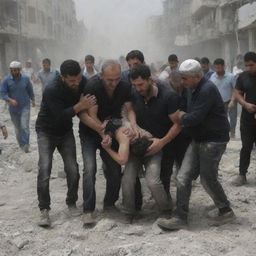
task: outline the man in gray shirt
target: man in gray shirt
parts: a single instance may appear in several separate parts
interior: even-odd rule
[[[55,70],[56,69],[51,69],[51,60],[47,58],[43,60],[42,63],[43,68],[38,72],[37,76],[41,83],[42,87],[42,92],[44,91],[45,87],[49,84],[51,84],[54,79],[59,76],[59,71]]]

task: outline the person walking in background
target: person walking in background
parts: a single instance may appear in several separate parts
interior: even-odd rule
[[[211,75],[210,79],[217,87],[223,100],[226,112],[229,117],[230,121],[230,136],[233,137],[235,136],[236,121],[237,117],[233,111],[232,115],[230,114],[232,109],[233,108],[235,103],[235,99],[233,95],[233,92],[235,85],[236,80],[234,75],[231,73],[226,71],[225,68],[225,62],[223,59],[219,58],[214,61],[214,68],[215,72]]]
[[[245,72],[241,73],[237,79],[236,86],[234,92],[235,97],[237,101],[241,104],[242,108],[240,123],[240,127],[242,146],[240,153],[239,173],[233,181],[232,180],[233,185],[239,186],[243,185],[247,183],[247,179],[246,177],[250,163],[250,158],[254,143],[256,142],[256,52],[249,52],[244,55]]]
[[[82,74],[88,79],[89,79],[94,76],[98,73],[94,65],[95,65],[95,60],[94,56],[90,55],[86,55],[85,58],[85,64],[83,69],[82,70]]]
[[[35,106],[35,99],[32,85],[29,78],[21,73],[22,66],[20,62],[16,61],[10,62],[10,75],[6,76],[3,80],[0,92],[2,97],[9,105],[9,111],[12,121],[14,125],[15,129],[16,138],[20,148],[26,153],[30,152],[29,151],[29,146],[30,132],[29,128],[30,120],[30,105]]]
[[[202,57],[200,61],[202,69],[204,74],[204,78],[207,80],[209,80],[211,76],[214,72],[210,67],[210,62],[208,58],[206,57]]]
[[[36,80],[41,82],[42,90],[42,94],[47,85],[52,83],[59,75],[59,71],[51,68],[51,60],[47,58],[45,58],[44,60],[43,58],[42,64],[43,68],[37,73],[37,76],[39,80]]]
[[[6,138],[7,140],[8,134],[8,132],[5,125],[4,124],[0,122],[0,127],[2,134],[5,140]],[[2,148],[0,145],[0,155],[2,152]]]

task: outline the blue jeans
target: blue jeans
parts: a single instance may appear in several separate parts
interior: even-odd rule
[[[95,210],[96,199],[96,195],[95,186],[97,166],[96,159],[96,150],[99,149],[101,158],[103,162],[103,167],[104,175],[106,179],[106,191],[104,199],[104,207],[109,206],[114,206],[115,202],[118,200],[121,181],[121,166],[111,158],[107,152],[101,147],[101,138],[98,136],[91,136],[80,133],[80,136],[82,151],[84,165],[83,174],[83,208],[84,212],[91,212]],[[115,148],[118,145],[114,145]],[[117,150],[117,148],[114,149]]]
[[[130,153],[129,159],[125,167],[122,180],[123,204],[125,211],[129,213],[134,214],[136,209],[136,191],[135,189],[136,179],[141,168],[144,164],[145,170],[145,177],[147,185],[152,194],[152,195],[158,206],[161,211],[171,210],[172,206],[171,198],[169,198],[165,190],[160,177],[161,170],[162,152],[158,152],[158,153],[152,156],[146,157],[137,157]]]
[[[52,166],[53,154],[56,148],[60,154],[63,160],[64,164],[64,170],[66,174],[68,190],[66,198],[66,204],[69,205],[75,204],[78,198],[78,194],[79,174],[78,165],[76,159],[76,148],[75,139],[72,131],[71,131],[62,137],[53,136],[38,130],[37,134],[39,157],[39,161],[38,163],[39,169],[37,181],[37,190],[40,210],[45,209],[50,209],[50,202],[49,183],[51,172]]]
[[[183,219],[187,219],[189,208],[189,202],[191,193],[192,185],[192,180],[196,178],[200,174],[201,183],[206,191],[214,202],[217,208],[222,208],[229,207],[229,202],[223,189],[221,185],[218,180],[218,171],[219,163],[224,152],[225,152],[227,142],[213,142],[197,143],[193,140],[186,152],[180,169],[177,176],[177,190],[176,213],[179,217]]]
[[[14,125],[15,129],[16,138],[18,143],[21,148],[25,146],[25,145],[29,145],[29,141],[30,133],[29,129],[30,117],[30,108],[29,106],[24,108],[19,112],[18,113],[12,112],[10,110],[10,113],[11,119]]]

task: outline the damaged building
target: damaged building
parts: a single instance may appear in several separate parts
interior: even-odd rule
[[[46,0],[42,1],[38,0],[0,0],[0,71],[2,75],[8,72],[8,65],[10,61],[17,59],[23,62],[28,59],[32,59],[33,63],[39,65],[43,57],[48,57],[52,59],[57,66],[63,60],[63,56],[70,57],[76,56],[74,52],[74,44],[78,50],[84,40],[86,31],[84,23],[77,20],[76,15],[74,0]]]
[[[163,47],[165,55],[172,53],[178,53],[181,59],[192,57],[200,57],[207,56],[212,60],[218,57],[223,57],[228,65],[233,66],[235,58],[239,53],[243,54],[248,51],[256,51],[256,1],[248,0],[165,0],[163,3],[163,15],[152,18],[150,28],[152,33],[156,35],[158,41]]]

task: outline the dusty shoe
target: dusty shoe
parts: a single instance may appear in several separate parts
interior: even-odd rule
[[[51,222],[49,216],[49,210],[45,209],[43,209],[42,211],[41,209],[40,219],[38,223],[39,226],[44,227],[49,227],[51,226]]]
[[[90,228],[96,225],[96,222],[95,217],[94,217],[92,212],[87,212],[89,213],[84,213],[83,216],[83,221],[84,227],[86,227]]]
[[[30,152],[29,149],[29,145],[27,144],[23,146],[22,149],[25,153],[29,153]]]
[[[70,216],[75,217],[82,215],[82,212],[77,208],[76,204],[70,204],[72,205],[68,205],[68,209],[69,213]]]
[[[225,213],[221,214],[219,212],[219,215],[211,219],[211,221],[209,223],[210,226],[219,226],[229,223],[233,222],[236,218],[236,217],[233,211],[232,210]]]
[[[123,224],[132,224],[135,217],[135,214],[126,213],[122,213],[119,217],[119,221]]]
[[[247,180],[245,175],[237,175],[235,179],[232,181],[232,185],[237,186],[241,186],[247,183]]]
[[[161,219],[161,218],[157,221],[157,225],[164,230],[176,230],[183,229],[187,227],[187,221],[182,219],[178,217],[173,217],[170,219]]]

